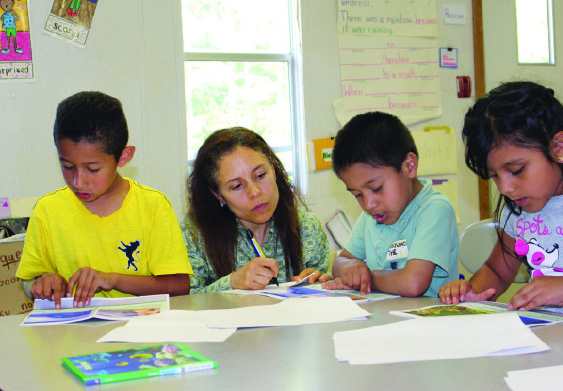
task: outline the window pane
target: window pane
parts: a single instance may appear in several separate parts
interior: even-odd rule
[[[552,27],[551,0],[516,0],[517,39],[518,43],[518,63],[531,63],[554,64],[554,58],[552,40]]]
[[[184,31],[184,52],[267,53],[286,53],[290,51],[289,44],[288,1],[256,0],[191,0],[182,2]]]
[[[255,131],[263,136],[271,147],[277,152],[289,151],[291,153],[278,153],[288,172],[292,169],[291,138],[291,126],[287,62],[253,62],[185,61],[187,108],[188,140],[188,157],[191,161],[207,136],[215,130],[235,126],[243,126]]]

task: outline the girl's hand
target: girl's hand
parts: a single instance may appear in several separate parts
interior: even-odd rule
[[[321,275],[321,272],[315,269],[311,268],[306,268],[297,276],[295,276],[291,279],[294,281],[300,282],[302,279],[308,276],[309,276],[306,283],[311,284],[318,280],[321,283],[329,280],[331,276],[327,273]]]
[[[77,270],[70,278],[67,287],[67,296],[71,296],[74,289],[74,299],[73,303],[75,307],[79,307],[88,306],[94,294],[101,291],[101,290],[108,291],[112,290],[115,284],[113,274],[109,273],[105,273],[88,267],[84,267]]]
[[[261,258],[255,258],[236,271],[231,276],[231,285],[233,289],[246,289],[255,290],[264,289],[265,286],[268,285],[272,277],[277,276],[279,272],[277,261],[273,259],[259,257]]]
[[[61,304],[61,297],[65,295],[67,286],[67,282],[65,278],[56,273],[48,273],[36,278],[31,285],[30,292],[33,298],[50,300],[55,302],[55,308],[60,310]]]
[[[440,288],[439,293],[439,297],[443,304],[458,304],[459,302],[488,300],[493,297],[496,292],[496,290],[492,288],[480,293],[476,293],[472,286],[468,281],[462,280],[457,280],[449,283]]]
[[[551,276],[539,276],[534,278],[516,293],[508,305],[508,310],[513,310],[517,309],[524,310],[531,310],[543,305],[552,305],[563,306],[563,277]]]

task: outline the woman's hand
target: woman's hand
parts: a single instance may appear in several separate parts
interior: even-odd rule
[[[231,285],[233,289],[242,289],[257,290],[264,289],[265,286],[269,284],[271,278],[277,276],[279,272],[277,261],[273,259],[259,257],[261,258],[255,258],[236,271],[231,276]]]

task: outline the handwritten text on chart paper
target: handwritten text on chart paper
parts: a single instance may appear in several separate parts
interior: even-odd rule
[[[367,0],[363,1],[341,0],[338,4],[338,31],[343,34],[387,36],[424,36],[429,37],[438,35],[438,24],[436,8],[436,0]]]

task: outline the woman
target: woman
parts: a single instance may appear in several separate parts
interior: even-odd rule
[[[187,218],[182,227],[194,275],[191,280],[191,293],[215,292],[230,289],[263,289],[276,275],[280,282],[301,279],[313,273],[308,279],[309,283],[328,280],[327,270],[329,249],[327,237],[318,219],[313,214],[298,209],[298,203],[304,204],[291,183],[281,162],[261,136],[246,128],[237,127],[219,130],[210,135],[199,150],[187,186],[189,206]],[[249,238],[251,232],[265,256],[259,257]]]

